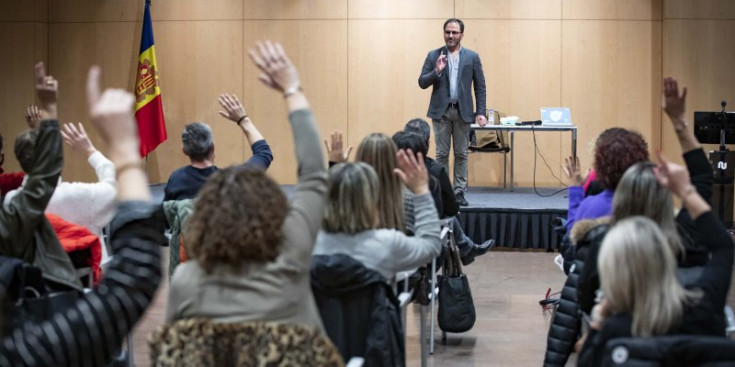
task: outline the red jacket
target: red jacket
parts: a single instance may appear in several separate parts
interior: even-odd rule
[[[69,222],[53,214],[45,214],[56,233],[60,243],[67,253],[89,249],[90,255],[87,262],[92,270],[93,276],[93,281],[96,286],[101,276],[100,268],[101,256],[101,243],[98,237],[91,232],[85,227]]]
[[[19,188],[21,186],[24,176],[24,172],[5,173],[0,168],[0,197],[4,196],[8,192],[15,189]]]

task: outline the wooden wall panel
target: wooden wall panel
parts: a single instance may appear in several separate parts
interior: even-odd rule
[[[720,111],[720,101],[727,100],[729,112],[735,110],[735,72],[732,67],[735,63],[735,50],[731,47],[723,47],[723,41],[735,39],[735,21],[679,20],[667,20],[663,23],[665,32],[663,75],[677,77],[681,84],[688,87],[687,104],[687,117],[693,126],[693,111]],[[680,161],[681,152],[675,134],[670,127],[670,121],[665,116],[662,122],[663,130],[663,153]],[[707,150],[716,149],[716,145],[706,146]]]
[[[220,0],[212,1],[190,0],[153,0],[151,10],[153,18],[160,21],[167,20],[238,20],[242,19],[243,11],[243,3],[248,1],[238,0]]]
[[[189,164],[188,158],[182,153],[181,134],[185,125],[192,122],[205,122],[212,128],[215,142],[215,162],[218,166],[223,167],[243,162],[245,136],[235,124],[217,114],[220,109],[217,99],[222,92],[233,93],[243,100],[242,80],[243,64],[242,21],[164,21],[157,23],[155,27],[157,59],[159,66],[163,105],[167,128],[168,140],[158,147],[149,157],[149,175],[151,182],[166,182],[171,172],[180,167]],[[245,102],[246,110],[251,111],[253,106]],[[250,156],[249,148],[246,155]]]
[[[331,0],[248,0],[243,2],[243,19],[250,20],[291,19],[345,19],[347,16],[347,0],[341,0],[337,1]]]
[[[142,18],[144,0],[112,1],[86,0],[65,0],[63,1],[53,0],[49,2],[49,22],[111,22],[134,21],[143,19]]]
[[[593,140],[600,132],[609,127],[618,126],[637,130],[647,139],[651,151],[658,148],[660,136],[661,50],[661,22],[597,21],[563,21],[562,72],[562,105],[571,108],[572,118],[579,128],[579,141],[583,143]],[[584,170],[591,164],[591,157],[581,157]],[[569,142],[562,135],[562,145]]]
[[[561,0],[455,0],[456,17],[462,19],[550,19],[561,19]]]
[[[259,72],[247,55],[247,51],[254,46],[257,40],[269,39],[282,43],[285,50],[298,69],[302,85],[316,117],[318,127],[323,137],[333,130],[345,131],[347,125],[347,22],[343,20],[316,21],[304,20],[300,21],[244,21],[244,48],[246,52],[243,77],[244,99],[251,108],[253,118],[272,147],[275,155],[269,174],[281,184],[292,184],[296,182],[297,163],[294,157],[294,145],[283,98],[280,94],[262,85],[257,78]]]
[[[381,0],[347,0],[348,6],[348,15],[349,19],[428,19],[432,18],[445,19],[450,18],[454,16],[454,0],[405,0],[401,1]]]
[[[664,11],[664,17],[668,19],[670,18],[693,19],[735,19],[735,3],[731,0],[699,0],[695,1],[687,0],[665,0]]]
[[[663,0],[647,0],[643,1],[639,0],[562,0],[563,19],[606,19],[629,20],[661,20],[662,12]]]
[[[418,85],[418,80],[426,55],[430,50],[443,45],[442,27],[443,19],[435,20],[356,20],[349,23],[348,107],[348,141],[356,147],[367,134],[374,132],[382,132],[391,135],[402,128],[409,119],[417,117],[426,118],[431,89],[422,90]]]
[[[48,0],[25,0],[21,1],[15,0],[0,0],[0,22],[10,21],[17,22],[48,22]]]
[[[534,120],[540,118],[540,107],[560,106],[561,96],[561,20],[499,20],[495,21],[475,20],[468,20],[463,44],[479,53],[482,57],[488,92],[487,102],[488,108],[492,108],[510,115],[518,116],[523,120]],[[473,156],[471,163],[471,181],[481,185],[502,185],[502,160],[487,154]],[[523,185],[532,183],[533,175],[531,169],[525,169],[533,166],[533,142],[531,134],[516,133],[516,182]],[[540,150],[552,166],[558,177],[560,168],[559,159],[559,133],[539,133],[536,138]],[[539,169],[536,176],[537,182],[556,185],[555,181],[547,169]],[[490,180],[486,178],[487,166],[501,173]]]
[[[11,172],[19,171],[20,167],[14,156],[13,150],[14,140],[19,133],[28,128],[24,120],[25,106],[34,103],[35,94],[34,89],[34,65],[36,61],[48,61],[37,58],[37,54],[34,30],[38,25],[30,22],[0,22],[0,50],[4,50],[6,55],[3,59],[0,69],[0,80],[3,80],[4,87],[0,89],[0,132],[4,139],[5,162],[3,166],[4,170]]]
[[[83,122],[87,132],[96,147],[105,153],[106,149],[89,119],[85,93],[87,72],[92,65],[99,65],[102,69],[102,83],[105,88],[111,87],[132,90],[137,56],[140,25],[133,22],[106,22],[102,23],[50,23],[49,28],[49,55],[50,71],[60,82],[59,119],[61,123],[72,122]],[[65,162],[62,174],[66,181],[82,181],[89,182],[96,181],[96,176],[84,157],[65,147]]]

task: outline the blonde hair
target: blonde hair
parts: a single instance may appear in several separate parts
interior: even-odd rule
[[[674,214],[673,198],[669,190],[659,184],[653,172],[655,164],[648,162],[639,162],[628,168],[623,175],[615,191],[613,199],[613,224],[617,221],[636,215],[641,215],[652,219],[659,227],[676,258],[683,257],[685,252],[678,232]]]
[[[365,162],[374,168],[379,180],[380,194],[377,200],[377,206],[379,213],[379,228],[383,228],[396,229],[400,231],[405,231],[405,216],[403,204],[402,189],[402,184],[400,180],[393,172],[397,165],[397,147],[391,138],[384,134],[380,133],[372,133],[364,138],[358,147],[355,158],[358,161]]]
[[[701,296],[701,292],[685,290],[679,283],[675,275],[677,264],[676,259],[660,229],[651,219],[641,216],[635,216],[620,221],[612,227],[603,240],[598,258],[598,265],[601,287],[612,312],[621,313],[629,312],[632,316],[632,336],[643,337],[666,334],[681,324],[685,304],[694,304]]]
[[[377,174],[370,165],[360,162],[354,163],[344,163],[336,165],[329,170],[329,183],[323,221],[323,228],[326,232],[355,234],[367,230],[376,229],[378,225],[378,213],[376,202],[379,195],[379,186]]]

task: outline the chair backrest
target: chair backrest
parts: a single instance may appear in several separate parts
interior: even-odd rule
[[[602,366],[628,367],[665,366],[735,366],[735,340],[719,337],[692,335],[672,335],[666,336],[643,338],[618,338],[608,341],[606,345],[606,355]]]
[[[269,365],[308,366],[344,366],[342,359],[333,344],[318,330],[301,325],[272,322],[257,322],[216,323],[203,318],[181,320],[160,327],[149,336],[148,341],[152,366],[160,367],[169,366],[262,366]]]
[[[399,366],[405,365],[405,337],[401,322],[399,302],[385,278],[375,271],[365,268],[363,264],[347,255],[320,255],[314,256],[311,272],[312,289],[326,333],[335,345],[344,359],[348,360],[354,357],[364,357],[367,366],[378,366],[382,365]]]

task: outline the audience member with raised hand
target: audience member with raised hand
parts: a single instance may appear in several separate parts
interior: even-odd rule
[[[326,150],[330,167],[335,164],[339,163],[348,162],[350,154],[353,150],[353,146],[348,147],[347,151],[344,151],[343,137],[342,133],[338,131],[334,131],[330,136],[329,140],[325,138],[324,143]]]
[[[721,316],[731,281],[733,261],[733,241],[707,202],[693,185],[686,167],[669,162],[659,154],[660,164],[653,170],[658,182],[680,200],[701,232],[709,250],[710,258],[701,274],[694,284],[683,287],[676,278],[677,260],[666,238],[656,223],[645,217],[632,217],[618,222],[609,232],[603,241],[598,260],[601,286],[605,301],[596,306],[591,324],[591,329],[579,359],[579,366],[600,366],[607,341],[620,337],[643,337],[676,334],[723,336],[725,325]]]
[[[441,253],[440,228],[438,216],[429,189],[429,177],[421,154],[415,155],[410,151],[399,150],[397,154],[398,167],[394,168],[394,173],[415,195],[415,236],[411,237],[396,229],[383,228],[380,224],[378,198],[382,194],[378,176],[371,166],[363,162],[345,163],[334,166],[330,171],[330,182],[322,229],[319,233],[313,255],[328,255],[345,254],[360,262],[367,268],[376,271],[389,281],[398,272],[414,269],[429,262]]]
[[[163,232],[163,223],[153,215],[158,205],[152,204],[146,177],[139,154],[136,127],[132,109],[134,97],[124,90],[107,90],[100,95],[99,82],[99,68],[94,67],[90,70],[88,82],[88,98],[91,117],[110,147],[109,155],[117,170],[119,208],[112,225],[111,239],[116,255],[98,287],[82,296],[73,306],[62,312],[58,312],[42,322],[30,323],[12,331],[0,344],[0,366],[36,365],[61,366],[75,366],[79,365],[100,366],[108,364],[126,336],[132,329],[149,304],[160,280],[160,261],[159,246],[166,241]],[[48,139],[46,129],[56,121],[42,121],[39,133],[38,146],[42,148]],[[53,155],[46,155],[36,161],[39,165],[47,160],[61,160]],[[23,200],[25,194],[21,192],[11,203]],[[58,147],[56,154],[61,155],[60,140],[57,133]],[[28,186],[34,179],[35,172],[31,171]],[[54,116],[48,112],[47,117]]]
[[[372,166],[378,177],[380,193],[376,198],[378,213],[378,228],[396,229],[405,233],[406,229],[405,221],[406,211],[403,205],[403,182],[393,173],[398,166],[397,159],[398,148],[391,138],[382,133],[371,133],[364,138],[358,146],[355,158],[356,162],[364,162]]]
[[[75,151],[85,158],[97,175],[98,183],[68,182],[60,181],[57,186],[46,208],[45,213],[55,215],[66,221],[85,227],[90,230],[92,234],[101,238],[103,228],[108,225],[115,212],[116,183],[115,178],[115,168],[112,162],[96,149],[87,135],[82,124],[68,123],[62,126],[61,134],[63,141]],[[29,131],[20,136],[16,142],[16,156],[24,169],[32,169],[32,163],[33,151],[37,134]],[[24,186],[17,190],[13,190],[6,195],[4,202],[8,203]],[[103,245],[103,259],[106,258]]]
[[[26,150],[28,166],[23,167],[27,174],[26,182],[23,189],[13,198],[7,201],[0,211],[0,255],[20,259],[37,267],[43,272],[43,277],[48,288],[56,291],[81,290],[82,286],[70,259],[60,244],[53,229],[46,218],[44,212],[57,185],[63,164],[62,144],[57,119],[58,84],[55,78],[46,75],[43,62],[35,65],[35,88],[40,104],[40,114],[43,120],[38,129],[22,134],[33,137],[31,148]]]
[[[250,57],[261,72],[260,79],[266,85],[282,94],[285,100],[294,139],[295,157],[298,162],[298,183],[288,203],[280,187],[261,170],[238,166],[222,170],[213,175],[203,187],[188,225],[186,241],[192,259],[177,267],[172,278],[166,319],[170,321],[187,318],[204,317],[220,322],[265,321],[302,324],[322,330],[322,324],[311,291],[308,275],[315,238],[320,226],[327,186],[327,175],[319,135],[306,97],[302,92],[297,71],[280,45],[269,42],[258,42],[256,48],[250,50]]]
[[[214,139],[211,128],[207,124],[200,122],[195,122],[185,126],[181,136],[184,154],[190,158],[190,164],[175,171],[171,174],[164,190],[164,201],[173,200],[192,199],[198,194],[208,177],[219,169],[214,163],[215,157],[215,148]],[[244,164],[257,169],[267,170],[274,158],[270,147],[247,113],[240,101],[234,94],[221,94],[217,101],[224,110],[218,113],[223,117],[236,123],[244,133],[253,154]]]

